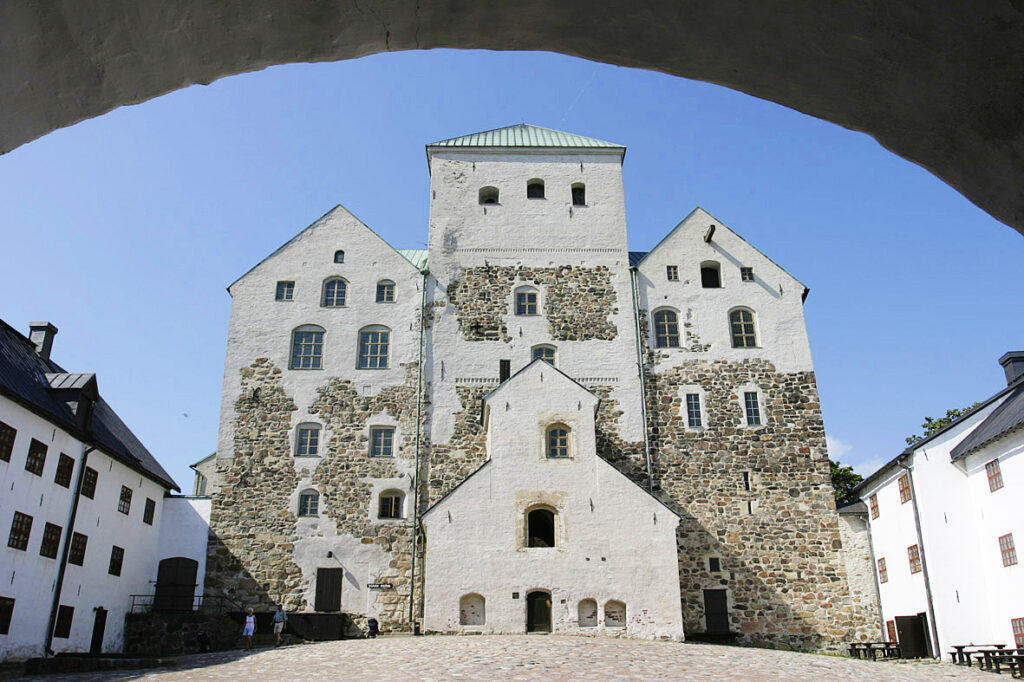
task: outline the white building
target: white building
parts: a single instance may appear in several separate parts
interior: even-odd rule
[[[937,656],[957,644],[1014,644],[1024,648],[1024,581],[1014,543],[1024,532],[1024,497],[1020,489],[1024,476],[1024,352],[1006,353],[1000,360],[1009,385],[949,425],[915,443],[859,485],[856,492],[867,506],[883,621],[890,639],[898,639],[906,652]]]
[[[7,543],[0,552],[0,660],[42,656],[48,646],[52,651],[119,651],[122,645],[124,617],[130,606],[132,594],[152,594],[164,512],[163,499],[177,485],[100,396],[95,375],[68,373],[49,358],[57,328],[48,323],[33,323],[29,339],[0,320],[0,500],[0,521],[7,533]]]

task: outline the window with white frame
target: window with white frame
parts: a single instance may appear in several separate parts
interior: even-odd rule
[[[390,337],[390,331],[385,327],[372,327],[361,330],[359,335],[358,364],[358,369],[387,369]]]
[[[748,391],[744,393],[744,407],[747,426],[758,426],[762,425],[761,414],[759,403],[759,397],[757,391]]]
[[[754,313],[750,310],[746,309],[737,309],[730,312],[729,316],[732,347],[737,348],[752,348],[757,347],[757,342]]]
[[[370,448],[369,453],[370,457],[393,457],[394,427],[375,426],[370,428]]]
[[[515,314],[518,316],[534,316],[539,314],[539,309],[538,300],[539,298],[537,290],[530,287],[520,287],[515,292]]]
[[[688,426],[692,428],[697,428],[702,427],[701,402],[699,393],[687,393],[685,396]]]
[[[330,308],[345,307],[347,298],[347,283],[342,278],[332,278],[325,280],[323,285],[321,306]]]
[[[320,426],[316,424],[301,424],[297,427],[296,434],[295,457],[319,456]]]
[[[675,311],[665,309],[654,312],[655,348],[672,348],[680,346],[680,338],[678,322],[678,318]]]
[[[304,325],[293,332],[291,361],[290,365],[291,369],[322,369],[324,328],[313,325]]]
[[[395,282],[388,280],[383,280],[377,283],[376,292],[376,303],[391,303],[395,302]]]

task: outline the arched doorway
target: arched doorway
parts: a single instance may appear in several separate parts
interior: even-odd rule
[[[551,596],[550,592],[539,590],[528,592],[526,602],[527,607],[526,622],[526,628],[527,632],[552,632],[551,617]]]
[[[153,606],[154,610],[163,611],[192,611],[195,591],[198,565],[197,561],[184,557],[172,557],[160,561],[159,566]]]

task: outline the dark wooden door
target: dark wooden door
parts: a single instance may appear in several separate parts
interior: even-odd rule
[[[336,612],[341,610],[341,604],[342,583],[344,572],[344,568],[318,568],[316,581],[315,610],[322,612]]]
[[[105,626],[108,612],[101,607],[95,610],[94,623],[90,649],[90,653],[95,654],[102,653]]]
[[[927,619],[924,613],[913,616],[895,616],[895,622],[902,658],[924,658],[930,656],[930,644],[927,632]]]
[[[551,597],[549,593],[541,591],[537,591],[527,594],[527,632],[552,632],[551,617]]]
[[[153,609],[159,611],[189,611],[193,609],[198,563],[197,561],[183,557],[174,557],[162,560],[159,564]]]
[[[726,590],[703,590],[706,624],[706,634],[729,634],[729,619],[727,594]]]

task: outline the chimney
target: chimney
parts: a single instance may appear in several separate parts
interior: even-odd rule
[[[1024,375],[1024,351],[1011,351],[1003,355],[999,360],[1004,369],[1008,385],[1012,384]]]
[[[46,321],[30,322],[30,340],[35,346],[37,354],[44,360],[49,360],[54,337],[58,331],[57,327]]]

